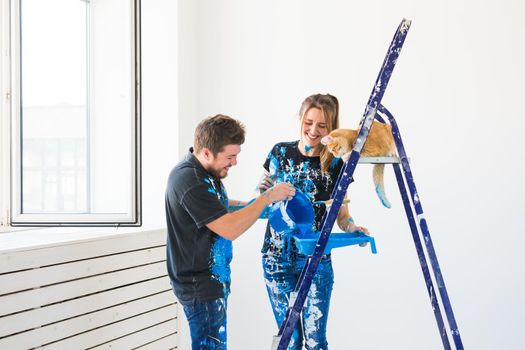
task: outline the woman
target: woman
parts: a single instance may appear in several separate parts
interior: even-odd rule
[[[275,145],[264,163],[265,173],[258,190],[264,191],[276,182],[289,182],[308,196],[313,204],[315,217],[312,229],[316,232],[320,230],[321,221],[326,209],[325,205],[318,203],[329,199],[343,163],[340,159],[335,159],[320,142],[321,138],[339,126],[339,105],[336,97],[328,94],[318,94],[307,97],[302,103],[299,114],[300,122],[300,140],[292,142],[282,142]],[[265,283],[278,326],[283,322],[289,304],[290,294],[294,290],[307,257],[298,253],[290,231],[277,232],[268,222],[262,252],[262,259]],[[333,272],[330,254],[323,256],[303,308],[302,319],[295,329],[288,349],[302,349],[303,341],[308,350],[328,349],[326,330],[330,298],[333,285]],[[349,213],[347,205],[342,205],[337,218],[338,226],[345,232],[361,231],[367,233],[367,229],[355,225]],[[322,164],[326,164],[330,170],[322,174]]]

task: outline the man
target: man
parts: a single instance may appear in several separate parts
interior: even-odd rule
[[[205,119],[196,127],[194,139],[194,148],[170,173],[166,190],[167,244],[167,264],[172,286],[175,294],[182,305],[188,321],[192,340],[192,349],[226,349],[226,318],[227,300],[230,289],[230,263],[232,256],[232,241],[245,232],[258,218],[265,207],[271,203],[293,197],[295,193],[293,186],[287,183],[281,183],[270,188],[248,205],[237,201],[229,200],[221,180],[226,177],[230,168],[237,164],[237,158],[245,137],[244,126],[236,120],[224,115],[217,115]],[[233,204],[246,206],[236,212],[228,212],[228,206]]]

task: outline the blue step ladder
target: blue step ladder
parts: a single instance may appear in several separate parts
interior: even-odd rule
[[[303,306],[318,266],[328,244],[331,232],[359,159],[363,147],[374,119],[384,123],[383,115],[387,119],[391,126],[400,161],[392,163],[416,249],[434,314],[442,341],[444,349],[451,349],[450,336],[452,336],[456,350],[463,350],[463,346],[459,332],[431,238],[422,207],[396,121],[393,116],[381,103],[383,96],[411,24],[410,20],[403,19],[396,32],[389,48],[374,86],[360,123],[360,131],[349,159],[342,170],[336,183],[332,195],[333,203],[327,210],[322,222],[320,234],[312,254],[308,258],[294,291],[291,296],[287,313],[280,327],[278,334],[273,339],[272,350],[286,350],[296,325],[299,320]],[[443,319],[440,305],[429,269],[429,264],[431,266],[447,319],[449,327],[448,332]],[[416,222],[417,218],[430,264],[427,261]]]

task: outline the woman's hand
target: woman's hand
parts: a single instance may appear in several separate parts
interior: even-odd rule
[[[346,232],[351,233],[359,231],[367,235],[371,235],[366,227],[359,226],[354,223],[352,218],[349,218],[346,222],[341,229]]]
[[[270,188],[275,184],[275,181],[274,176],[272,176],[269,172],[265,170],[261,179],[257,187],[259,191],[261,194],[268,190]]]
[[[367,228],[361,226],[357,226],[354,222],[352,218],[350,217],[344,222],[346,223],[340,226],[340,227],[343,231],[351,233],[355,232],[359,232],[363,233],[369,237],[370,233]],[[365,243],[361,243],[358,245],[362,247],[367,246],[368,242],[363,242]]]

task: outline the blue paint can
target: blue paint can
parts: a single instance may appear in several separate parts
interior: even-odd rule
[[[298,231],[302,234],[311,233],[314,219],[314,211],[310,200],[303,192],[296,190],[295,196],[290,200],[276,203],[270,208],[269,215],[269,222],[273,229],[278,232],[291,231]]]

